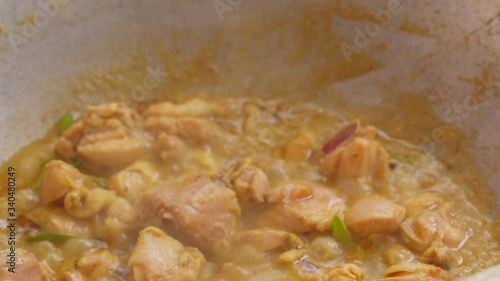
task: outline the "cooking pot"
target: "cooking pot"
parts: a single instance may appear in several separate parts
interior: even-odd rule
[[[469,191],[472,200],[486,200],[482,210],[495,220],[500,213],[500,158],[498,125],[500,121],[500,7],[497,0],[467,1],[410,1],[388,0],[364,1],[287,1],[204,0],[194,1],[128,0],[118,1],[34,0],[14,1],[0,0],[0,45],[1,141],[0,154],[5,160],[23,146],[44,135],[58,117],[68,110],[77,115],[82,113],[84,106],[108,100],[137,102],[199,93],[287,98],[320,104],[350,118],[358,117],[395,137],[406,140],[437,156]],[[499,267],[488,269],[471,278],[475,280],[497,280],[500,274]]]

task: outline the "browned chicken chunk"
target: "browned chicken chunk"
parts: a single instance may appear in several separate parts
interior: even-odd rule
[[[315,144],[315,135],[310,131],[306,129],[301,129],[297,134],[297,136],[275,151],[275,155],[286,160],[290,161],[294,161],[307,160],[312,154],[313,149]]]
[[[153,116],[147,118],[144,125],[146,129],[156,135],[162,133],[166,133],[170,135],[176,135],[188,143],[197,144],[203,144],[208,142],[212,135],[212,123],[206,120],[200,118],[186,117],[181,117],[177,118],[160,116]]]
[[[94,235],[94,227],[86,222],[87,221],[77,220],[68,214],[65,210],[61,208],[49,207],[42,207],[38,208],[27,214],[27,216],[30,220],[39,225],[43,225],[45,231],[54,233],[69,234],[78,236],[87,237]]]
[[[135,281],[197,281],[201,267],[205,264],[205,257],[195,248],[185,247],[179,242],[166,234],[160,229],[153,227],[147,227],[140,232],[139,237],[128,262],[129,270]]]
[[[346,264],[337,268],[329,269],[327,273],[323,278],[322,281],[360,281],[364,279],[365,273],[361,268],[354,264]]]
[[[100,166],[112,168],[121,168],[126,166],[138,159],[142,152],[143,146],[142,142],[138,139],[131,137],[126,137],[118,139],[109,139],[78,146],[77,151],[85,163],[92,163]]]
[[[294,234],[285,231],[268,229],[258,229],[254,230],[250,230],[239,233],[234,240],[239,243],[246,243],[250,244],[260,251],[265,252],[275,250],[286,250],[304,246],[304,241],[298,236]]]
[[[275,222],[277,226],[300,233],[314,231],[324,232],[330,229],[334,214],[339,213],[343,208],[344,202],[337,193],[329,188],[312,182],[295,180],[297,181],[289,181],[271,190],[266,194],[267,200],[270,204],[269,208],[271,219]]]
[[[448,281],[449,277],[447,273],[441,268],[436,266],[418,263],[402,263],[400,264],[394,265],[388,268],[384,272],[384,278],[378,279],[376,281]]]
[[[229,179],[232,187],[241,202],[246,202],[250,201],[257,202],[264,202],[264,197],[265,193],[269,190],[270,186],[266,174],[262,170],[250,164],[250,161],[247,159],[236,164],[230,172]]]
[[[176,124],[176,134],[187,142],[195,144],[203,144],[208,142],[212,136],[213,131],[211,123],[203,119],[188,117],[185,117],[177,119]]]
[[[144,116],[148,117],[151,116],[159,116],[182,117],[188,116],[191,117],[202,117],[207,116],[219,110],[217,106],[202,99],[196,98],[192,98],[183,103],[175,103],[168,101],[157,103],[152,105],[144,112]]]
[[[116,197],[109,206],[106,211],[106,217],[104,221],[105,231],[105,236],[110,238],[115,242],[119,242],[119,238],[126,238],[126,234],[131,230],[136,230],[138,226],[135,226],[138,221],[136,212],[133,206],[130,202],[125,199],[121,197]]]
[[[182,233],[192,239],[195,244],[206,253],[211,253],[224,251],[230,243],[241,211],[237,201],[236,194],[230,189],[220,183],[213,180],[207,176],[189,176],[179,182],[166,182],[146,191],[139,200],[138,205],[139,216],[146,217],[158,216],[162,218],[173,221]]]
[[[25,264],[21,265],[17,268],[16,273],[12,274],[13,279],[9,279],[10,277],[8,272],[3,280],[16,280],[45,281],[52,281],[56,280],[55,275],[52,269],[48,265],[45,261],[41,262],[36,262],[32,264]]]
[[[88,189],[82,188],[84,189],[74,190],[66,194],[64,201],[64,207],[67,213],[76,218],[88,218],[92,217],[98,213],[102,210],[108,207],[110,203],[114,200],[115,196],[114,192],[108,190],[103,188],[98,188]]]
[[[188,158],[189,148],[185,141],[175,135],[171,135],[164,132],[161,132],[157,137],[155,145],[156,150],[162,159],[170,163],[182,163]]]
[[[379,195],[368,195],[355,202],[347,213],[346,218],[346,226],[355,233],[367,237],[371,235],[380,233],[385,234],[390,234],[396,232],[401,224],[405,216],[405,208]]]
[[[421,261],[441,267],[447,269],[451,268],[455,268],[459,266],[463,263],[463,259],[460,253],[454,249],[445,246],[443,242],[439,241],[433,243],[422,255]]]
[[[156,167],[151,163],[144,161],[138,161],[123,170],[111,176],[108,185],[110,190],[115,191],[117,195],[124,197],[131,202],[135,202],[141,193],[153,184],[159,177]]]
[[[98,249],[86,252],[77,262],[77,269],[82,273],[91,279],[99,278],[99,276],[113,276],[115,270],[120,264],[118,256],[117,256],[106,249]]]
[[[338,133],[323,146],[323,151],[325,155],[321,161],[321,168],[324,173],[336,179],[352,179],[363,178],[375,184],[384,185],[388,179],[388,167],[389,157],[386,151],[376,139],[376,128],[369,126],[365,128],[360,128],[359,120],[356,120],[348,125]]]
[[[139,158],[143,150],[143,144],[141,140],[131,135],[132,131],[137,127],[140,122],[140,118],[138,114],[123,103],[110,103],[97,106],[89,106],[83,120],[75,124],[67,130],[59,140],[55,148],[56,155],[60,158],[66,161],[70,161],[83,164],[87,168],[97,173],[106,173],[105,169],[121,169],[131,164]]]
[[[408,217],[414,216],[419,214],[426,210],[430,210],[442,205],[444,201],[441,196],[435,193],[425,192],[426,193],[421,193],[417,195],[414,195],[407,199],[402,202],[402,205],[406,208]]]
[[[72,166],[60,160],[53,160],[46,164],[44,173],[40,187],[40,197],[43,204],[48,204],[63,199],[66,194],[71,191],[83,188],[85,177],[81,172]]]
[[[364,280],[365,272],[360,268],[356,265],[351,263],[345,264],[341,266],[333,268],[315,268],[315,266],[311,264],[307,265],[307,263],[302,262],[295,265],[297,267],[302,266],[297,270],[300,276],[300,281],[360,281]],[[307,272],[312,270],[316,271],[312,273]]]
[[[198,145],[206,143],[211,139],[213,131],[212,123],[200,117],[205,117],[218,111],[218,107],[201,99],[193,98],[183,103],[177,104],[170,102],[164,102],[151,105],[143,114],[145,121],[144,125],[145,129],[156,135],[163,133],[181,138],[185,142]]]
[[[456,248],[463,244],[464,240],[467,239],[466,230],[465,226],[451,215],[452,211],[452,207],[450,203],[444,203],[436,208],[429,210],[424,210],[420,213],[411,217],[406,218],[402,224],[400,230],[401,235],[409,246],[414,249],[420,251],[424,251],[430,247],[433,243],[442,241],[446,247]]]

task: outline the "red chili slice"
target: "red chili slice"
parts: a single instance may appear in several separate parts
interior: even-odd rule
[[[322,149],[325,154],[329,153],[331,151],[335,150],[337,147],[348,139],[356,132],[360,125],[360,121],[356,119],[342,129],[333,137],[323,145]]]

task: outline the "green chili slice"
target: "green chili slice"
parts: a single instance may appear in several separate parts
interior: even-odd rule
[[[58,134],[60,135],[64,133],[67,129],[73,125],[74,121],[74,119],[70,112],[66,112],[59,120],[57,126]]]
[[[332,235],[336,240],[342,244],[346,245],[354,243],[353,242],[353,240],[348,230],[340,217],[336,214],[333,218],[332,225],[331,224]]]

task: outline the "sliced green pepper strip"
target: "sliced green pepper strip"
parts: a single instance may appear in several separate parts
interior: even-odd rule
[[[49,240],[55,242],[61,242],[71,238],[75,238],[76,236],[71,235],[67,234],[63,234],[46,232],[41,232],[34,235],[27,237],[27,241],[32,242],[32,241]]]
[[[32,189],[37,190],[40,188],[42,180],[43,180],[44,173],[45,171],[45,167],[46,163],[45,162],[43,166],[42,164],[41,170],[36,179],[34,183],[33,184]]]
[[[413,165],[415,163],[415,159],[412,158],[408,156],[409,157],[403,157],[400,161],[400,162],[405,163],[411,165]]]
[[[70,112],[66,112],[59,120],[57,126],[58,134],[60,135],[64,133],[67,129],[73,125],[74,121],[74,119]]]
[[[100,187],[102,188],[106,188],[108,184],[109,180],[106,178],[94,176],[91,176],[92,181]]]
[[[333,218],[331,228],[332,232],[332,236],[340,243],[346,245],[352,244],[353,240],[348,230],[340,217],[336,214]]]

